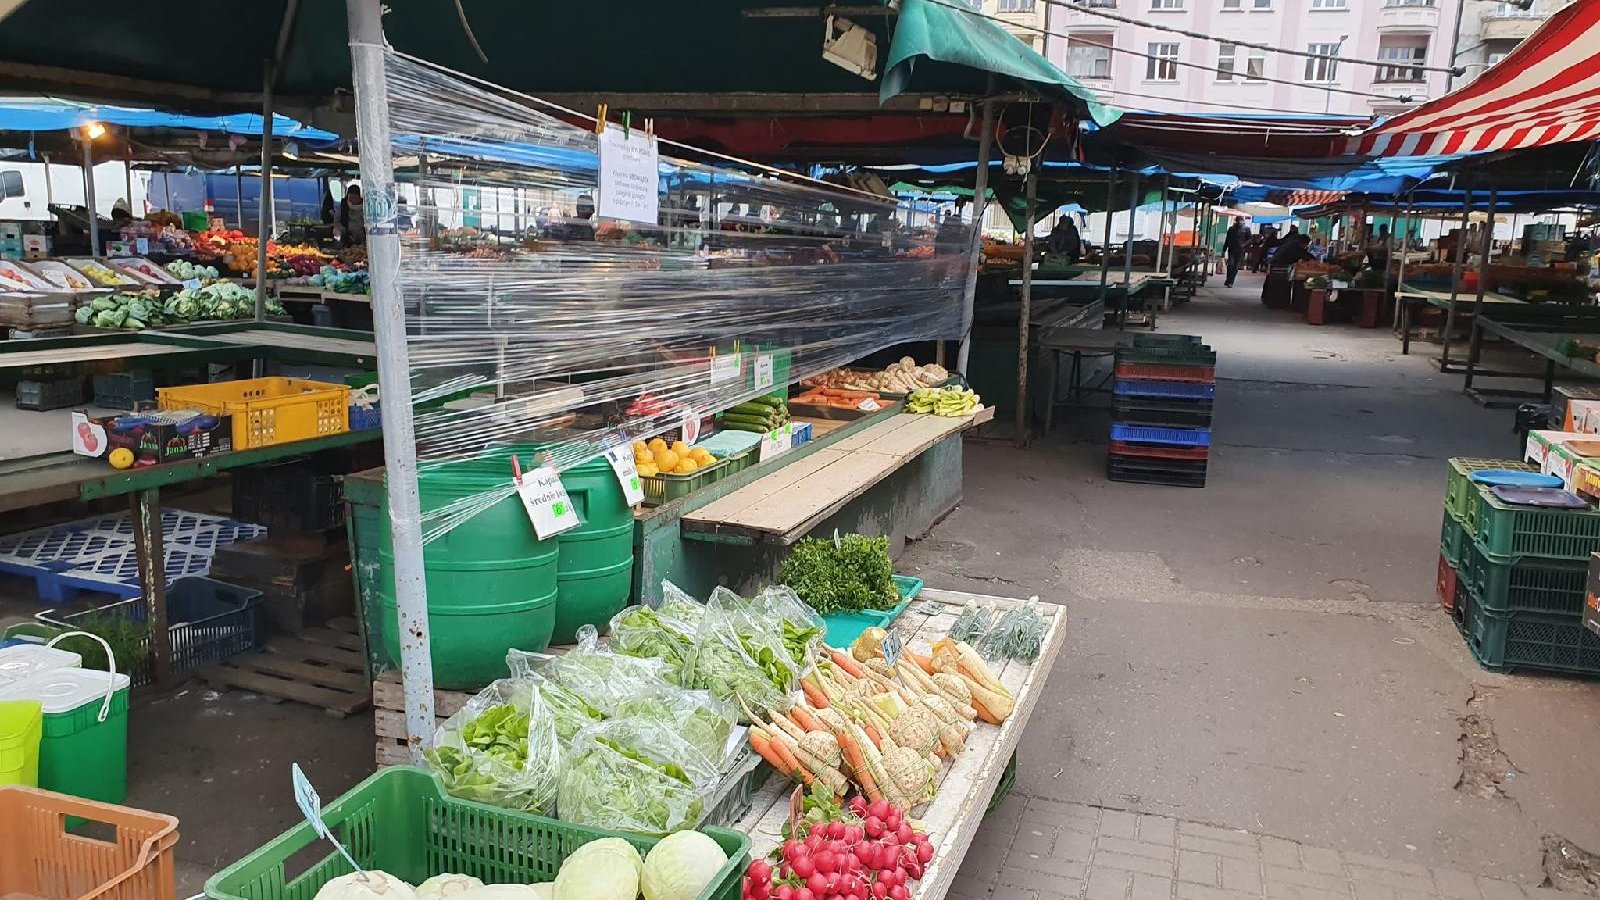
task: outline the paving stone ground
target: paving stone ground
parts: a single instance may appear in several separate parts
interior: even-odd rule
[[[1276,837],[1171,818],[1013,795],[985,820],[949,893],[951,900],[1358,900],[1559,900],[1577,895],[1409,862],[1315,847]]]

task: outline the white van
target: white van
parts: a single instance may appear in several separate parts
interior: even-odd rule
[[[48,182],[46,178],[46,163],[0,161],[0,221],[49,221],[53,219],[48,207],[51,203],[67,206],[85,206],[84,187],[81,167],[50,163]],[[97,210],[102,218],[108,218],[116,201],[125,197],[128,192],[124,163],[117,161],[96,164],[94,171]],[[150,209],[146,205],[149,173],[135,170],[132,179],[133,195],[130,208],[137,217]]]

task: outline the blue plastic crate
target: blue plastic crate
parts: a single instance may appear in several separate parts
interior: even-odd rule
[[[377,428],[381,427],[381,412],[378,405],[365,406],[353,405],[349,407],[349,430],[356,431]]]
[[[924,586],[923,580],[907,576],[894,575],[893,580],[902,599],[900,603],[887,610],[860,610],[830,613],[822,615],[826,625],[824,639],[829,646],[846,649],[867,629],[873,627],[886,627],[902,613]]]
[[[204,577],[177,578],[167,589],[166,600],[174,672],[181,674],[259,646],[256,618],[256,604],[263,593]],[[35,615],[40,622],[65,629],[75,628],[89,618],[114,615],[141,622],[147,618],[148,606],[144,598],[135,597],[95,608],[72,613],[44,612]],[[152,666],[147,662],[129,673],[135,686],[149,683],[153,678]]]
[[[1117,379],[1115,383],[1114,394],[1128,396],[1204,400],[1214,399],[1215,394],[1215,385],[1211,383],[1203,383],[1134,379]]]
[[[792,426],[791,448],[799,446],[812,440],[813,436],[813,426],[811,422],[794,422]]]
[[[1131,443],[1164,444],[1178,446],[1195,446],[1210,447],[1211,429],[1187,429],[1139,426],[1115,423],[1111,426],[1111,440]]]

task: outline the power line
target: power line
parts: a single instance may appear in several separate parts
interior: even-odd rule
[[[1050,37],[1069,38],[1076,37],[1079,41],[1117,53],[1122,53],[1183,67],[1216,73],[1233,75],[1234,71],[1181,60],[1083,40],[1083,36],[1050,31],[1044,28],[1012,22],[974,10],[969,6],[945,0],[929,0],[931,3],[995,22],[1001,25]],[[1337,93],[1390,102],[1409,102],[1412,98],[1408,96],[1397,97],[1324,85],[1309,85],[1305,83],[1261,76],[1246,79],[1252,81],[1281,84],[1294,87],[1310,87],[1330,93]],[[1416,68],[1406,64],[1385,63],[1396,68]]]
[[[1289,48],[1276,47],[1271,45],[1221,37],[1168,25],[1157,24],[1144,20],[1127,17],[1098,8],[1067,0],[1038,0],[1046,5],[1059,7],[1157,31],[1172,33],[1194,38],[1313,59],[1324,59],[1339,62],[1380,68],[1395,67],[1394,61],[1370,61],[1357,58],[1320,54]],[[1460,76],[1465,73],[1458,68],[1418,65],[1405,67]]]

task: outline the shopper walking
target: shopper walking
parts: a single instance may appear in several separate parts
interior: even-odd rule
[[[1242,216],[1236,218],[1226,233],[1224,244],[1226,263],[1226,274],[1225,287],[1233,287],[1238,272],[1243,262],[1246,249],[1250,241],[1250,232]]]

